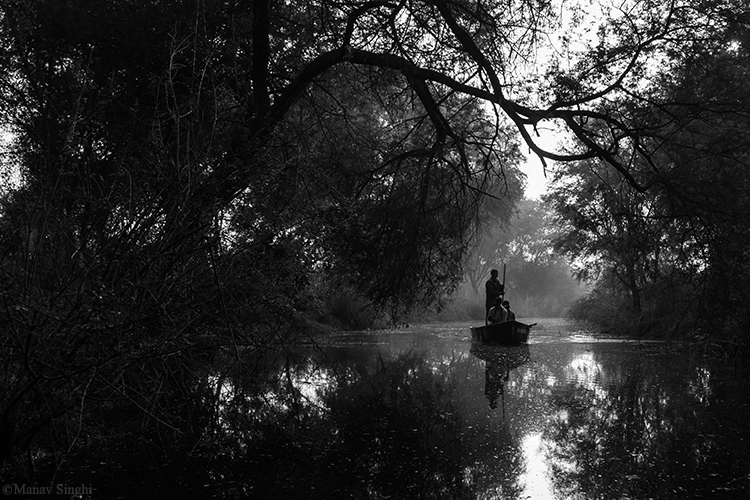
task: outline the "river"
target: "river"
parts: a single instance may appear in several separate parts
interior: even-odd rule
[[[559,318],[522,320],[535,323],[528,345],[511,347],[472,344],[467,324],[427,324],[389,331],[339,333],[300,345],[256,368],[256,376],[242,379],[218,378],[226,436],[242,442],[239,461],[242,494],[255,499],[417,498],[506,499],[750,499],[750,373],[730,359],[705,358],[684,344],[609,338]]]

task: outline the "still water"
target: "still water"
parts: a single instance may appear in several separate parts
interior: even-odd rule
[[[564,320],[537,320],[528,345],[515,347],[472,345],[467,324],[414,325],[402,330],[342,333],[297,347],[273,359],[252,382],[226,379],[217,382],[222,395],[225,431],[242,442],[243,494],[251,498],[358,499],[412,498],[511,499],[750,499],[750,387],[747,370],[728,360],[705,359],[682,345],[606,338]]]

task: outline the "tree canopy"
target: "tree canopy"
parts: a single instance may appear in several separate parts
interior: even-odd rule
[[[518,135],[535,154],[554,160],[604,159],[640,192],[659,180],[648,139],[651,128],[636,120],[650,96],[640,91],[656,56],[666,57],[675,44],[712,31],[713,11],[687,2],[638,2],[627,9],[603,6],[604,19],[585,45],[564,35],[543,76],[532,70],[536,50],[563,28],[579,29],[591,20],[577,7],[564,20],[549,2],[493,3],[477,2],[318,2],[297,4],[214,2],[196,5],[179,2],[151,2],[135,9],[130,2],[10,3],[4,10],[4,117],[14,133],[28,201],[42,195],[55,214],[34,237],[42,238],[55,224],[60,254],[80,256],[78,278],[102,271],[96,262],[113,260],[107,253],[117,246],[118,259],[133,258],[118,267],[117,276],[97,276],[104,285],[139,267],[145,247],[161,261],[166,249],[180,262],[148,263],[148,272],[160,283],[178,267],[236,236],[254,248],[287,241],[299,255],[290,266],[303,268],[335,261],[376,303],[406,304],[425,302],[456,283],[462,258],[475,231],[481,195],[506,196],[505,168],[513,168],[505,153]],[[572,153],[546,152],[534,142],[534,128],[558,123],[576,139],[578,146]],[[243,221],[224,224],[244,212]]]
[[[555,317],[564,316],[568,307],[580,293],[576,282],[571,274],[571,266],[564,260],[562,251],[556,251],[554,243],[563,233],[564,226],[557,222],[553,204],[545,204],[539,200],[523,199],[517,203],[515,209],[501,212],[507,219],[498,217],[494,219],[483,221],[477,244],[470,255],[466,265],[466,288],[463,295],[478,306],[484,304],[485,284],[492,269],[497,269],[506,287],[506,298],[513,304],[514,310],[526,317]],[[478,310],[480,319],[484,310]]]
[[[549,161],[599,162],[637,193],[658,192],[659,202],[687,228],[702,227],[686,239],[697,250],[686,263],[710,254],[714,281],[728,268],[747,273],[747,240],[735,222],[747,214],[745,149],[736,145],[736,131],[745,125],[743,73],[747,52],[747,9],[718,1],[658,0],[596,4],[598,10],[544,0],[463,1],[257,1],[9,0],[0,4],[0,121],[12,138],[3,151],[3,169],[14,172],[0,202],[0,290],[3,331],[0,459],[24,471],[23,453],[37,446],[72,451],[85,426],[91,449],[115,437],[142,443],[157,434],[166,451],[193,449],[198,423],[218,418],[199,403],[212,390],[206,369],[217,356],[235,359],[282,344],[315,318],[316,304],[342,289],[384,310],[397,312],[428,303],[458,286],[482,220],[508,220],[523,182],[517,168],[521,146]],[[569,150],[547,151],[537,144],[538,130],[554,127],[572,138]],[[731,207],[718,202],[722,187],[732,190]],[[735,301],[743,297],[736,286],[725,292]]]
[[[645,324],[644,331],[655,328],[666,333],[694,329],[696,324],[738,343],[746,343],[747,321],[748,235],[745,228],[750,217],[750,200],[747,195],[748,175],[748,142],[740,132],[747,127],[748,95],[744,76],[747,70],[748,8],[741,6],[734,9],[711,3],[698,6],[689,18],[684,9],[676,11],[682,23],[687,20],[696,28],[695,38],[674,39],[650,78],[643,81],[641,91],[632,93],[621,105],[633,111],[633,123],[645,133],[638,143],[650,153],[642,160],[633,155],[638,144],[623,149],[621,155],[633,154],[632,169],[641,181],[635,184],[617,175],[600,160],[571,163],[557,171],[549,198],[571,230],[558,241],[559,248],[580,260],[579,277],[599,279],[599,292],[626,293],[628,315],[622,316],[608,311],[603,314],[624,325]]]

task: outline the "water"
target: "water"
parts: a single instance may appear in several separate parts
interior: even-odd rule
[[[272,359],[251,378],[222,377],[215,382],[222,396],[222,433],[233,469],[213,473],[225,495],[269,499],[403,498],[520,499],[750,499],[750,393],[748,371],[730,362],[704,359],[682,345],[607,338],[563,320],[538,320],[525,347],[472,345],[467,324],[420,325],[386,332],[348,332],[299,347]]]

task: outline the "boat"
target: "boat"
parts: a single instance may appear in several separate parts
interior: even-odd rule
[[[504,322],[483,326],[471,327],[471,336],[473,341],[478,342],[487,343],[506,344],[510,345],[527,343],[530,330],[536,323],[529,325],[513,320]]]

